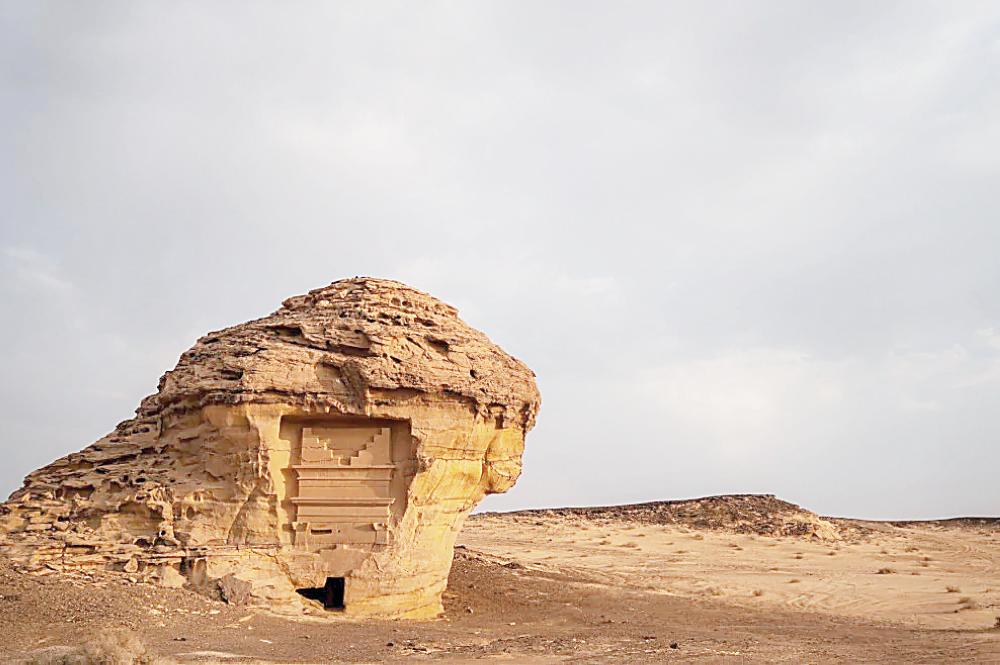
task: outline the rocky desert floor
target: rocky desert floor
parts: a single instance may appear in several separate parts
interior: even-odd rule
[[[733,496],[604,508],[545,510],[472,516],[459,538],[442,620],[427,622],[349,621],[321,611],[293,618],[237,607],[190,592],[135,583],[119,573],[84,577],[61,574],[27,575],[0,561],[0,662],[58,662],[63,653],[98,636],[130,631],[166,663],[298,663],[430,661],[545,664],[566,662],[843,663],[1000,663],[1000,519],[967,519],[932,522],[871,522],[823,518],[768,496]]]

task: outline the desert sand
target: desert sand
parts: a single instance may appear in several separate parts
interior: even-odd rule
[[[414,661],[532,663],[588,662],[817,663],[905,663],[1000,662],[1000,519],[894,523],[823,518],[772,498],[742,496],[628,507],[532,511],[471,516],[459,537],[441,619],[434,621],[353,620],[321,609],[297,619],[212,600],[184,589],[162,589],[117,572],[78,578],[65,573],[29,574],[0,563],[0,662],[14,662],[30,655],[42,662],[102,633],[117,629],[133,630],[152,653],[180,663],[301,663]]]
[[[735,533],[730,529],[700,529],[682,525],[646,524],[599,515],[590,520],[556,510],[531,513],[481,516],[468,522],[460,541],[469,548],[512,560],[538,571],[557,571],[601,584],[689,598],[715,597],[747,607],[821,612],[832,615],[881,620],[935,630],[972,630],[991,626],[1000,614],[1000,527],[995,520],[891,523],[820,519],[820,526],[833,525],[835,529],[820,536],[762,536],[755,533]]]

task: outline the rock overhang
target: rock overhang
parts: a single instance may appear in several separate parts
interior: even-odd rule
[[[479,409],[501,409],[504,417],[525,429],[532,427],[540,400],[531,370],[495,345],[485,335],[462,322],[456,309],[422,292],[392,280],[353,277],[287,300],[270,316],[207,334],[182,356],[176,368],[163,376],[151,411],[171,409],[191,403],[271,402],[289,398],[310,404],[326,398],[346,410],[359,411],[371,400],[405,399],[412,391],[465,401]],[[286,366],[286,372],[276,371],[277,362]]]

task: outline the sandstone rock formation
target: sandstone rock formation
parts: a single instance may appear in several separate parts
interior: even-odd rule
[[[132,418],[89,447],[34,472],[0,509],[0,554],[35,570],[113,569],[169,585],[186,585],[240,601],[300,612],[311,597],[354,616],[426,618],[439,614],[456,535],[469,511],[487,494],[507,491],[519,476],[525,434],[533,426],[540,401],[531,370],[459,319],[454,308],[398,282],[356,277],[288,299],[272,315],[203,336],[160,380],[157,393],[144,399]]]

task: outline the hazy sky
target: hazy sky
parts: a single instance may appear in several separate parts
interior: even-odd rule
[[[465,319],[536,370],[544,404],[528,440],[524,474],[513,492],[486,500],[484,509],[624,502],[737,492],[769,492],[830,515],[908,518],[1000,513],[1000,6],[998,2],[354,2],[55,2],[0,0],[0,343],[5,350],[0,395],[0,494],[7,495],[30,470],[95,441],[128,416],[200,334],[274,311],[282,299],[354,274],[397,278],[457,306]]]

